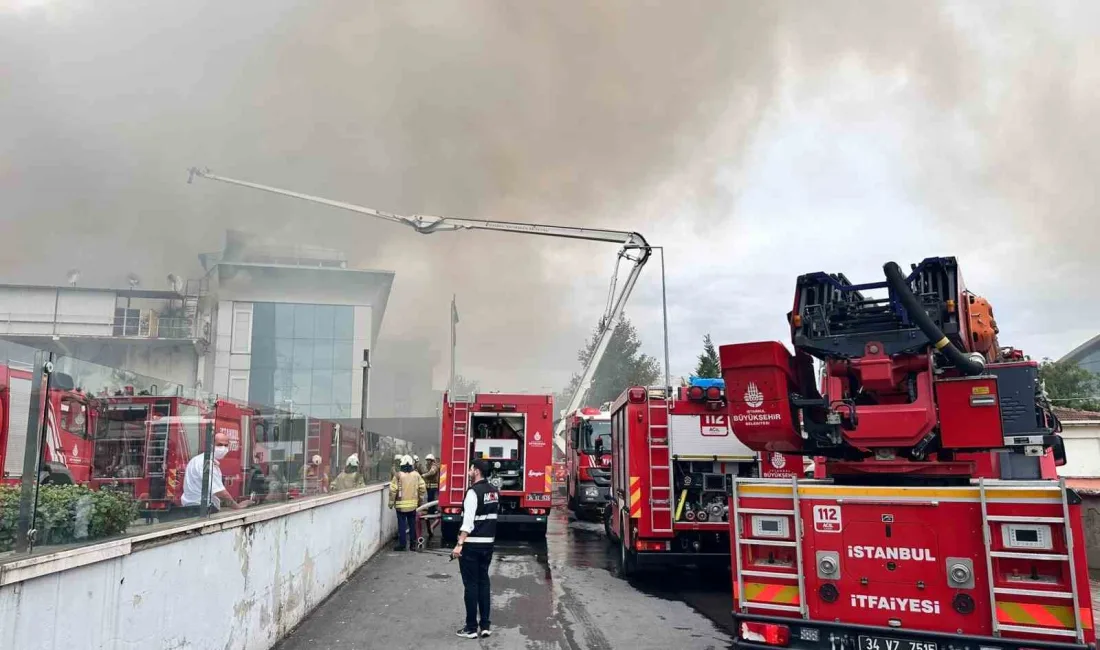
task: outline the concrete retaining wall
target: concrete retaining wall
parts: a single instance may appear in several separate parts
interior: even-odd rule
[[[1100,496],[1092,495],[1082,495],[1082,507],[1084,531],[1088,565],[1089,569],[1100,569]]]
[[[397,522],[386,506],[385,486],[372,486],[361,490],[228,515],[166,531],[3,565],[0,571],[0,648],[31,650],[88,648],[99,650],[168,649],[267,650],[395,535]]]

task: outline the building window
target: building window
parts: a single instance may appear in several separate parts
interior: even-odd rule
[[[354,308],[349,306],[317,305],[285,303],[253,303],[253,309],[249,391],[249,401],[259,404],[268,404],[281,408],[292,408],[297,412],[317,418],[352,417],[352,392],[353,374],[359,366],[353,352]]]
[[[115,308],[113,331],[113,336],[137,336],[139,332],[140,309]]]
[[[252,314],[250,311],[238,310],[234,310],[233,317],[232,346],[231,353],[238,353],[247,354],[251,352],[252,322]]]
[[[229,381],[229,397],[234,400],[247,401],[249,396],[248,387],[248,371],[238,370],[236,371],[231,371]]]

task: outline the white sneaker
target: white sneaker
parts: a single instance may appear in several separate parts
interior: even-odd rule
[[[480,631],[480,635],[483,639],[492,635],[491,629],[481,629]]]

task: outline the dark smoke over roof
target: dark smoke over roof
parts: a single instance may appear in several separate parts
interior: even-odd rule
[[[771,110],[786,101],[811,101],[831,72],[852,67],[917,87],[928,106],[915,124],[910,175],[916,193],[961,240],[1012,227],[1030,233],[1069,270],[1095,246],[1096,100],[1095,9],[1087,3],[782,2],[484,1],[424,3],[267,1],[247,4],[199,0],[187,3],[74,0],[0,12],[0,180],[1,278],[10,281],[63,283],[68,269],[80,268],[83,283],[120,285],[131,270],[145,277],[198,274],[197,253],[218,248],[227,227],[347,251],[350,265],[398,271],[384,333],[427,335],[445,350],[449,299],[456,292],[463,317],[461,369],[491,387],[560,385],[575,367],[574,355],[603,306],[571,301],[577,278],[607,277],[616,251],[609,247],[475,232],[421,237],[398,227],[239,188],[184,181],[186,168],[197,163],[227,175],[393,211],[596,225],[645,231],[667,218],[736,229],[737,174],[719,183],[719,171],[737,168]],[[982,196],[958,196],[960,176]],[[561,268],[561,252],[585,265]]]

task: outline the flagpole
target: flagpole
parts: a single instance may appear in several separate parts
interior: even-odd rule
[[[450,378],[448,386],[448,393],[451,394],[451,399],[453,399],[453,393],[455,381],[455,362],[456,340],[457,309],[456,304],[456,295],[453,294],[451,303],[450,324],[451,344],[450,367]]]

